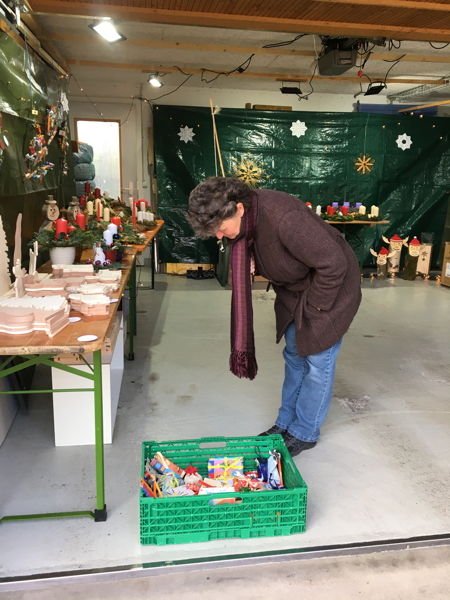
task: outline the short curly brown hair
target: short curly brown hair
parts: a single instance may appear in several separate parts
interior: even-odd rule
[[[251,190],[245,183],[240,180],[235,178],[215,177],[211,177],[198,185],[190,194],[189,199],[189,207],[187,215],[187,219],[194,230],[196,236],[202,239],[214,236],[220,227],[222,221],[232,218],[236,213],[236,207],[237,203],[241,202],[246,210],[250,206],[251,202]]]

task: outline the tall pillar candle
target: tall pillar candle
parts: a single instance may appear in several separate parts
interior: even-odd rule
[[[103,210],[103,220],[107,222],[111,221],[110,220],[110,209],[107,207],[106,206]]]
[[[116,224],[114,223],[110,223],[107,227],[108,230],[114,235],[118,234],[118,228]]]
[[[100,188],[95,188],[94,193],[94,197],[97,199],[101,198],[101,192]]]
[[[361,215],[365,215],[366,213],[366,207],[362,205],[359,208],[359,212]]]
[[[148,202],[144,200],[140,200],[139,203],[140,211],[145,213],[148,207]]]
[[[96,214],[96,220],[99,221],[100,221],[101,215],[101,202],[99,201],[97,201]]]
[[[107,229],[103,233],[103,238],[107,246],[111,246],[113,243],[113,233]]]
[[[80,207],[86,207],[86,196],[84,195],[82,195],[79,200],[79,203]]]
[[[341,210],[342,215],[347,216],[348,214],[349,208],[347,206],[343,206],[342,205]]]
[[[85,194],[89,195],[91,190],[90,185],[90,183],[89,182],[85,182],[84,187]]]
[[[316,208],[316,213],[319,217],[321,214],[321,212],[322,210],[320,205],[319,204]]]
[[[377,206],[373,205],[372,204],[371,211],[371,216],[374,217],[378,217],[379,215],[379,208]]]
[[[61,218],[57,220],[56,220],[55,224],[56,228],[56,237],[57,237],[62,233],[66,234],[67,236],[68,228],[68,222],[65,218]]]
[[[136,203],[133,199],[132,206],[132,224],[135,225],[136,225]]]
[[[88,202],[87,200],[86,206],[88,215],[93,215],[94,211],[94,206],[93,201],[89,200]]]
[[[83,231],[85,228],[85,215],[81,213],[77,213],[76,216],[76,222],[79,228],[80,227]]]

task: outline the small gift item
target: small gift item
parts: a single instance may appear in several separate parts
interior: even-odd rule
[[[218,457],[210,458],[208,462],[208,476],[212,479],[220,479],[228,482],[228,480],[232,481],[234,477],[243,474],[243,456],[238,457]]]
[[[154,458],[150,464],[155,470],[162,474],[165,474],[171,472],[176,475],[180,479],[184,477],[185,471],[176,465],[168,459],[161,453],[157,452]]]

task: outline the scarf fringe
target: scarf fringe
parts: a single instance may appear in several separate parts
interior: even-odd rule
[[[230,357],[230,371],[239,378],[246,378],[253,380],[256,376],[258,369],[257,362],[254,354],[244,351],[232,350]]]

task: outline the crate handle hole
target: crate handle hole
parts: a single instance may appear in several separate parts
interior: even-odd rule
[[[224,441],[220,442],[201,442],[199,446],[201,448],[199,449],[216,448],[225,448],[228,444]]]

